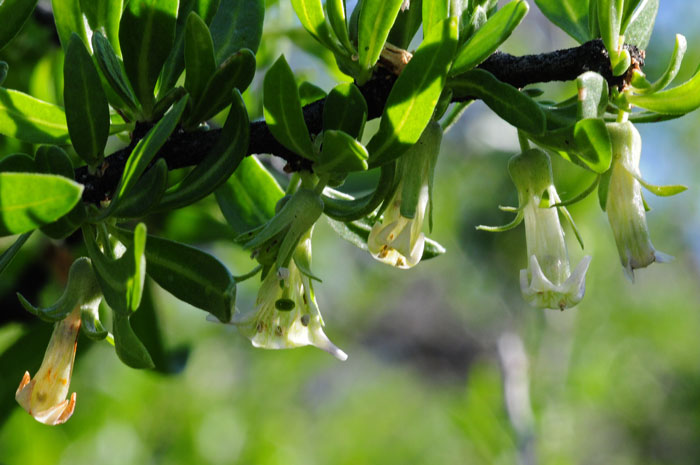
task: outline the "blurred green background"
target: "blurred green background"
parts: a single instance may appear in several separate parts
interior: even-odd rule
[[[577,308],[565,312],[533,310],[520,297],[517,272],[526,265],[523,226],[502,235],[475,231],[477,224],[501,224],[511,219],[496,206],[514,204],[517,196],[504,167],[517,150],[516,132],[477,102],[444,139],[436,176],[433,237],[449,251],[407,272],[388,268],[337,236],[324,220],[315,230],[314,271],[325,280],[316,289],[328,336],[351,357],[343,363],[314,348],[278,351],[255,350],[234,328],[205,322],[203,313],[177,301],[153,284],[135,329],[146,335],[161,372],[139,372],[121,365],[109,344],[80,339],[71,390],[79,393],[75,413],[67,424],[53,428],[39,424],[14,403],[14,391],[24,371],[36,372],[51,326],[32,320],[0,326],[0,464],[337,464],[695,464],[700,462],[700,253],[697,149],[700,145],[699,114],[639,129],[644,141],[641,171],[651,183],[685,183],[691,189],[675,198],[646,198],[653,209],[648,216],[654,246],[677,260],[638,271],[634,285],[624,278],[606,218],[594,196],[571,208],[593,261],[587,277],[587,296]],[[30,21],[13,45],[0,54],[12,66],[5,85],[59,103],[61,54],[44,28]],[[168,218],[151,218],[148,229],[213,251],[238,275],[253,267],[246,253],[232,245],[232,236],[211,198]],[[279,53],[286,53],[297,74],[328,90],[336,83],[337,74],[329,74],[310,38],[300,31],[287,1],[267,11],[266,34],[258,60],[259,76]],[[690,46],[681,80],[700,62],[700,38],[694,23],[700,15],[700,6],[681,0],[663,1],[644,70],[653,79],[663,71],[676,32],[686,34]],[[532,3],[531,12],[505,49],[516,54],[535,53],[574,44],[545,21]],[[67,246],[78,255],[76,245],[48,243],[36,235],[0,282],[5,301],[12,300],[16,284],[30,263],[54,261]],[[591,182],[588,173],[555,160],[556,185],[562,198],[569,197]],[[239,288],[238,308],[251,309],[256,291],[254,279]],[[246,97],[252,116],[260,116],[260,81]],[[41,292],[42,302],[51,302],[62,289],[56,282]],[[585,255],[568,233],[572,264]],[[540,86],[563,97],[572,92],[571,85]],[[29,148],[0,139],[1,154]]]

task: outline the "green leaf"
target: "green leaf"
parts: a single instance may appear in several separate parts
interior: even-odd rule
[[[422,5],[422,14],[423,36],[427,37],[432,29],[437,25],[441,23],[450,16],[449,12],[450,4],[449,0],[423,0]]]
[[[660,78],[655,82],[646,88],[642,89],[640,93],[651,94],[662,90],[674,80],[680,69],[684,55],[687,49],[687,42],[685,37],[681,34],[677,34],[675,40],[675,44],[670,61],[666,69]]]
[[[532,134],[543,134],[546,126],[546,121],[544,113],[537,103],[525,94],[519,91],[514,87],[500,81],[487,71],[479,69],[474,69],[460,75],[449,84],[457,97],[468,97],[481,99],[499,116],[514,126]]]
[[[103,75],[112,89],[129,107],[133,111],[137,109],[136,98],[124,73],[123,64],[116,54],[109,41],[99,32],[95,32],[92,38],[92,43],[95,59]]]
[[[359,64],[365,70],[370,70],[378,60],[382,50],[401,7],[403,0],[363,0],[361,6],[358,24],[358,42]]]
[[[144,108],[145,114],[148,118],[155,102],[154,93],[155,86],[162,68],[169,54],[174,41],[176,18],[178,7],[178,0],[132,0],[127,5],[120,22],[119,36],[124,62],[125,71],[133,87],[137,98]]]
[[[291,0],[292,5],[303,27],[319,42],[332,50],[338,49],[335,40],[332,34],[328,22],[326,21],[321,0]]]
[[[2,85],[2,84],[6,78],[7,74],[9,70],[9,66],[6,62],[2,61],[0,61],[0,85]]]
[[[121,315],[126,316],[136,311],[139,307],[144,284],[146,265],[144,253],[146,245],[146,225],[140,222],[134,230],[133,239],[120,258],[112,258],[105,255],[98,246],[95,239],[95,230],[91,227],[84,227],[83,232],[86,247],[94,268],[95,274],[102,290],[106,302],[114,311],[115,315]],[[102,242],[107,241],[105,232],[102,238]],[[110,243],[105,247],[111,247]],[[113,253],[110,249],[107,253]]]
[[[222,322],[229,322],[235,302],[236,290],[234,278],[228,269],[215,257],[197,248],[181,243],[153,236],[148,236],[146,252],[147,273],[153,279],[164,289],[182,301],[213,314]],[[118,238],[128,244],[131,240],[131,232],[120,229],[115,231]]]
[[[42,146],[37,149],[35,156],[35,161],[36,171],[48,174],[59,175],[70,179],[74,179],[74,171],[72,163],[69,156],[64,150],[57,146]],[[87,217],[85,206],[82,202],[78,202],[72,210],[65,215],[54,222],[41,227],[41,231],[48,236],[58,240],[66,238],[81,226]]]
[[[584,119],[576,123],[574,130],[574,138],[576,145],[577,153],[584,164],[593,171],[601,174],[607,171],[610,167],[612,159],[612,145],[609,134],[602,119]]]
[[[195,13],[204,20],[207,25],[211,24],[213,18],[219,6],[219,0],[181,0],[179,3],[176,25],[175,39],[169,55],[163,67],[160,79],[160,86],[159,99],[170,89],[175,86],[184,68],[184,47],[186,22],[188,17],[191,12]]]
[[[420,27],[422,22],[422,0],[413,0],[407,9],[399,12],[395,21],[387,38],[387,42],[402,49],[408,49],[412,40]],[[356,53],[353,49],[353,54],[356,55]]]
[[[84,44],[77,34],[73,34],[66,50],[64,69],[64,94],[67,122],[72,144],[79,156],[89,165],[94,167],[101,162],[109,133],[110,121],[108,101],[102,88],[100,79],[91,57]]]
[[[214,54],[213,42],[206,23],[195,12],[191,12],[188,17],[185,32],[185,45],[184,54],[186,74],[185,87],[191,96],[193,104],[198,103],[208,81],[216,71],[216,64]]]
[[[577,78],[576,82],[578,91],[577,110],[577,119],[597,118],[603,115],[608,103],[608,87],[607,82],[600,74],[590,71],[582,74]]]
[[[0,88],[0,134],[33,143],[64,144],[69,143],[69,136],[65,113],[62,107],[39,100],[19,91]]]
[[[622,31],[625,36],[625,42],[629,44],[635,45],[641,49],[646,49],[653,30],[659,6],[659,0],[643,0],[640,2],[638,1],[630,3],[640,3],[639,7],[628,18],[629,24],[625,27],[624,23]]]
[[[326,92],[321,88],[307,81],[303,81],[299,86],[298,90],[302,107],[322,99],[326,97]]]
[[[267,72],[264,79],[263,100],[264,113],[266,122],[273,136],[284,146],[298,155],[311,160],[315,159],[315,153],[304,118],[297,86],[291,69],[282,55]]]
[[[4,236],[27,232],[54,221],[66,214],[79,202],[84,186],[71,180],[61,176],[33,173],[24,173],[2,172],[0,176],[0,235]]]
[[[152,128],[148,132],[144,138],[140,140],[130,155],[126,163],[122,176],[113,196],[112,200],[108,208],[102,212],[100,218],[104,218],[114,212],[119,203],[131,190],[136,184],[157,153],[167,140],[177,125],[187,102],[187,97],[184,97]]]
[[[0,5],[0,17],[2,20],[2,27],[0,27],[0,50],[16,35],[33,12],[38,0],[5,0]]]
[[[598,187],[598,194],[599,204],[602,211],[606,211],[607,205],[607,200],[610,182],[613,169],[609,169],[609,170],[602,174],[600,180]]]
[[[346,18],[345,4],[345,0],[327,0],[326,6],[329,22],[336,36],[349,53],[356,53],[355,47],[351,42],[349,36]]]
[[[163,159],[159,159],[155,164],[146,171],[128,195],[120,201],[118,206],[114,211],[113,216],[120,218],[136,218],[141,217],[150,212],[161,200],[167,187],[168,173],[167,162]]]
[[[323,144],[319,159],[313,166],[314,172],[321,174],[323,173],[344,172],[359,171],[366,170],[368,166],[367,161],[369,155],[365,147],[351,136],[341,131],[333,130],[327,130],[323,132]]]
[[[263,0],[221,0],[221,4],[211,24],[210,28],[214,44],[216,60],[219,65],[238,50],[248,49],[256,54],[261,41],[264,15],[265,9]]]
[[[166,210],[180,208],[200,200],[213,192],[220,186],[232,175],[246,155],[249,143],[249,121],[244,102],[239,92],[234,89],[234,98],[227,118],[216,144],[199,164],[176,186],[166,192],[157,210]]]
[[[545,16],[553,23],[563,30],[580,43],[584,43],[596,36],[589,33],[589,0],[535,0],[535,2]]]
[[[467,71],[477,66],[496,50],[505,40],[509,38],[514,29],[518,26],[529,10],[528,2],[521,0],[514,0],[509,3],[499,10],[471,37],[462,46],[456,57],[451,73],[453,75]]]
[[[15,153],[0,159],[0,172],[33,172],[37,171],[34,159],[29,155],[22,153]]]
[[[700,69],[692,78],[679,86],[666,90],[646,95],[626,95],[628,102],[639,107],[659,113],[664,114],[681,115],[697,109],[700,105]]]
[[[57,32],[63,49],[66,50],[70,41],[72,34],[76,33],[85,45],[89,44],[86,31],[84,18],[81,9],[80,0],[52,0],[52,10]]]
[[[243,159],[234,173],[226,182],[216,190],[216,198],[220,208],[226,220],[238,236],[263,224],[274,216],[276,203],[283,197],[284,193],[273,177],[258,160],[255,156],[250,156]]]
[[[368,110],[366,101],[357,87],[352,83],[340,84],[333,88],[326,98],[323,111],[323,130],[340,130],[358,139],[361,137],[365,124]]]
[[[6,249],[0,256],[0,276],[5,270],[11,263],[19,251],[26,242],[33,232],[34,231],[30,231],[20,235],[11,246]]]
[[[244,92],[254,77],[256,65],[255,57],[251,51],[246,48],[235,53],[223,62],[216,70],[207,83],[200,99],[186,119],[186,126],[195,126],[201,122],[209,119],[217,114],[232,102],[233,90],[237,88],[240,93]]]
[[[379,166],[398,157],[418,140],[430,119],[444,87],[446,79],[458,41],[458,18],[449,18],[433,29],[430,36],[426,37],[395,83],[388,97],[377,134],[371,139],[367,147],[370,154],[370,166]]]
[[[598,23],[600,28],[601,37],[606,48],[610,56],[610,60],[613,68],[615,68],[619,60],[621,28],[624,4],[624,0],[597,0]]]
[[[128,317],[114,312],[113,329],[115,350],[120,360],[128,366],[132,368],[141,369],[153,369],[155,365],[148,351],[137,335],[133,331]]]
[[[120,20],[123,9],[123,0],[79,0],[80,7],[86,19],[91,30],[95,33],[99,32],[105,36],[111,44],[117,54],[121,54],[118,33]]]

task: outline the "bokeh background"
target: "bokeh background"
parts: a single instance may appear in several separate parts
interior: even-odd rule
[[[654,245],[677,260],[638,271],[635,284],[624,278],[606,216],[598,209],[596,195],[570,208],[586,242],[583,252],[568,233],[570,255],[574,264],[585,254],[593,254],[585,299],[575,310],[545,312],[528,307],[520,297],[517,277],[526,262],[523,226],[501,235],[476,231],[477,224],[501,224],[511,219],[496,206],[516,203],[516,193],[506,173],[506,162],[518,149],[516,132],[477,102],[445,136],[436,174],[433,237],[447,248],[448,253],[406,272],[388,268],[337,236],[323,220],[314,236],[314,269],[324,280],[316,289],[328,336],[351,356],[343,363],[314,348],[278,351],[255,350],[234,328],[205,322],[203,313],[175,300],[152,283],[136,324],[159,364],[159,372],[134,371],[121,364],[108,343],[93,344],[81,336],[71,389],[79,394],[75,413],[68,423],[57,428],[40,425],[14,403],[14,392],[24,370],[36,371],[52,328],[18,313],[14,292],[22,282],[50,283],[39,292],[40,302],[49,303],[61,292],[60,271],[67,260],[81,253],[78,240],[55,244],[35,236],[0,281],[4,318],[0,330],[0,464],[336,464],[695,464],[700,462],[700,246],[699,181],[700,113],[639,129],[643,137],[642,173],[652,184],[683,183],[691,189],[673,198],[646,197],[653,210],[647,215]],[[269,2],[257,83],[246,96],[252,116],[260,116],[260,86],[265,67],[284,52],[299,76],[329,90],[339,78],[319,57],[319,51],[295,20],[289,2]],[[34,19],[0,56],[12,66],[5,85],[60,104],[62,55],[47,28]],[[238,275],[253,267],[246,253],[232,245],[232,234],[210,198],[172,216],[149,218],[149,230],[198,245],[217,254]],[[688,78],[700,61],[699,4],[680,0],[664,0],[648,52],[645,71],[653,80],[665,68],[675,32],[688,37],[689,49],[680,80]],[[572,40],[544,20],[532,1],[531,12],[503,49],[520,55],[575,45]],[[590,183],[590,174],[555,159],[555,174],[560,197],[569,197]],[[238,308],[251,309],[255,298],[255,279],[239,287]],[[562,98],[574,92],[570,83],[538,86]],[[30,149],[0,138],[0,154]],[[347,188],[361,189],[365,181],[354,179]]]

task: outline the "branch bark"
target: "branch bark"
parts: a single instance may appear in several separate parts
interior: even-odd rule
[[[624,76],[613,78],[607,52],[601,40],[594,40],[573,48],[535,55],[515,56],[497,51],[478,67],[492,73],[501,81],[520,88],[530,84],[555,81],[570,81],[586,71],[593,71],[602,75],[612,87],[624,85]],[[136,142],[146,133],[147,127],[139,126],[134,132],[131,145],[107,157],[105,168],[100,175],[89,174],[85,166],[76,170],[76,180],[85,185],[83,200],[94,204],[110,198],[120,179],[127,159]],[[220,128],[211,131],[191,132],[177,131],[161,149],[157,157],[166,159],[169,170],[197,165],[214,146],[220,133]],[[271,154],[286,160],[289,172],[310,169],[310,162],[292,152],[276,141],[264,120],[250,123],[250,142],[247,154]],[[380,117],[397,76],[379,68],[371,80],[359,88],[368,104],[368,119]],[[319,134],[322,129],[322,113],[325,99],[304,106],[303,112],[306,124],[311,134]],[[644,54],[635,47],[629,47],[633,60],[633,65],[643,66]]]

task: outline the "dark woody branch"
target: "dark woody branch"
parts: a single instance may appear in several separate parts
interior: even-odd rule
[[[624,85],[624,76],[613,78],[607,52],[601,40],[594,40],[573,48],[535,55],[515,56],[497,51],[478,67],[494,74],[501,81],[520,88],[530,84],[555,81],[571,81],[584,72],[593,71],[602,75],[612,87]],[[101,175],[90,175],[84,166],[76,170],[76,180],[85,185],[83,201],[94,203],[109,199],[120,178],[127,159],[134,145],[145,133],[148,127],[138,127],[134,132],[132,145],[107,157],[105,168]],[[158,156],[165,159],[170,170],[198,164],[214,145],[221,130],[186,132],[178,130],[159,152]],[[277,142],[264,121],[255,121],[250,124],[250,142],[247,154],[271,154],[286,160],[289,172],[310,169],[310,162],[298,156]],[[371,80],[359,88],[368,103],[368,119],[380,117],[397,76],[380,68]],[[324,100],[319,100],[304,107],[303,111],[306,124],[311,134],[321,133]],[[630,47],[633,66],[643,66],[643,53],[634,47]]]

